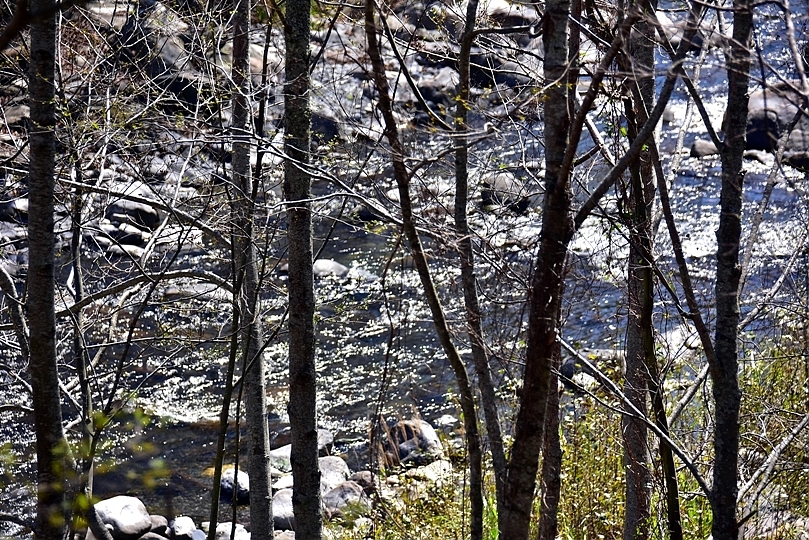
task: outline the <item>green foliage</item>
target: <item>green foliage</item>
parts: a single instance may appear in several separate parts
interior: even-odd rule
[[[777,342],[760,344],[756,351],[749,351],[740,368],[740,381],[742,392],[742,408],[740,418],[743,453],[742,465],[747,471],[747,477],[762,467],[774,448],[790,434],[806,413],[806,405],[809,401],[809,364],[801,337],[785,335]],[[809,479],[809,432],[805,428],[783,452],[775,469],[771,484],[762,492],[762,499],[756,502],[769,508],[786,509],[795,517],[809,518],[809,501],[805,494]]]
[[[388,492],[384,500],[378,500],[370,517],[360,517],[350,512],[340,520],[328,522],[326,538],[334,540],[359,540],[363,539],[386,540],[433,540],[437,538],[456,539],[469,538],[468,505],[463,505],[468,495],[463,486],[462,473],[452,475],[453,480],[430,484],[403,476],[398,477],[401,483],[393,487],[382,488]],[[495,498],[490,493],[487,506],[484,538],[493,540],[497,538]],[[462,465],[455,471],[461,471]],[[390,490],[395,489],[395,496]]]
[[[678,478],[678,485],[680,492],[681,522],[685,538],[706,538],[711,534],[712,516],[709,501],[700,491],[699,487],[689,472],[684,468],[679,471]],[[660,500],[658,505],[661,509],[659,513],[661,517],[665,515],[664,501]],[[665,529],[665,524],[657,529]],[[664,494],[659,493],[661,500]]]
[[[564,415],[561,425],[563,432],[561,441],[563,453],[562,488],[559,512],[559,537],[565,539],[605,538],[621,538],[623,523],[624,489],[623,452],[620,434],[620,416],[616,413],[593,403],[588,399],[577,399]]]

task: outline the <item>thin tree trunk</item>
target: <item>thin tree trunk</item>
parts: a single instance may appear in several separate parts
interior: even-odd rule
[[[455,112],[455,152],[456,186],[454,217],[457,232],[468,334],[479,388],[494,472],[498,516],[502,511],[503,492],[506,470],[506,459],[497,407],[497,401],[485,344],[475,271],[472,238],[467,217],[468,191],[468,149],[467,124],[470,83],[470,54],[473,43],[478,0],[470,0],[467,7],[466,19],[459,57],[459,76],[457,104]]]
[[[32,383],[37,460],[37,499],[36,538],[46,540],[62,539],[66,530],[65,485],[67,466],[66,457],[68,450],[62,426],[61,403],[56,358],[54,288],[54,238],[55,102],[54,74],[56,18],[53,13],[31,23],[30,40],[29,93],[31,129],[29,137],[29,216],[28,229],[29,253],[27,313],[29,318],[30,352],[29,369]],[[33,12],[44,11],[52,4],[47,0],[30,0],[29,9]]]
[[[558,391],[558,371],[561,365],[561,343],[558,342],[554,350],[553,363],[554,371],[551,373],[545,422],[542,454],[540,494],[541,500],[538,540],[556,540],[558,529],[558,515],[561,498],[561,476],[563,456],[561,446],[560,423],[560,395]],[[569,89],[577,89],[581,60],[579,53],[581,43],[580,26],[582,4],[581,0],[570,0],[570,18],[572,22],[569,29],[567,83]],[[577,105],[577,91],[569,91],[568,96],[568,110],[571,116]],[[556,314],[558,328],[562,322],[561,304]],[[564,282],[559,293],[560,297],[564,297]]]
[[[628,316],[626,334],[626,370],[623,392],[638,410],[647,415],[648,376],[647,363],[655,362],[652,320],[653,294],[651,213],[654,194],[653,169],[649,150],[642,150],[637,161],[630,166],[629,206],[631,213],[629,224],[629,248],[627,293]],[[644,540],[649,537],[651,509],[651,472],[647,430],[644,422],[628,414],[622,416],[622,429],[624,442],[625,494],[626,498],[623,536],[624,540]],[[635,138],[640,128],[646,121],[654,102],[654,42],[647,37],[654,31],[648,19],[652,14],[653,6],[647,6],[645,15],[637,23],[629,44],[630,48],[631,66],[627,66],[634,75],[626,84],[637,86],[636,99],[627,98],[625,105],[631,139]]]
[[[557,342],[553,355],[553,365],[555,370],[551,373],[544,431],[544,440],[542,452],[541,477],[541,500],[539,528],[537,540],[553,540],[557,539],[558,519],[558,509],[561,496],[561,488],[562,454],[560,437],[559,410],[560,395],[557,390],[558,384],[558,376],[556,372],[561,365],[561,344]],[[558,325],[561,321],[561,309],[557,315]]]
[[[520,406],[516,421],[514,442],[508,468],[504,502],[505,510],[498,518],[502,539],[519,540],[528,539],[539,456],[542,447],[549,392],[557,390],[550,388],[552,359],[558,333],[557,316],[563,290],[563,274],[568,244],[573,232],[569,175],[562,167],[568,144],[571,113],[570,82],[567,75],[568,63],[568,16],[571,8],[568,0],[552,0],[547,2],[544,18],[545,59],[544,64],[547,91],[544,99],[546,161],[545,194],[543,209],[540,249],[531,283],[526,362]]]
[[[235,222],[235,256],[239,258],[236,271],[243,276],[239,299],[241,324],[239,329],[244,365],[243,373],[245,404],[245,416],[249,438],[248,451],[248,473],[250,480],[250,509],[252,537],[257,540],[271,540],[273,536],[273,525],[269,451],[270,447],[266,413],[265,371],[262,353],[263,348],[258,267],[254,238],[254,193],[250,157],[250,110],[248,101],[250,88],[249,51],[250,0],[236,0],[234,7],[234,28],[232,77],[234,85],[232,104],[233,129],[234,133],[232,167],[236,194],[233,201]]]
[[[289,256],[289,348],[290,392],[289,412],[292,434],[293,506],[296,522],[296,537],[305,540],[320,540],[322,533],[322,527],[316,420],[316,391],[313,260],[310,193],[311,177],[304,167],[308,163],[311,140],[311,113],[309,101],[310,78],[309,74],[310,58],[309,34],[310,30],[310,0],[291,0],[287,3],[285,31],[286,54],[285,113],[285,153],[292,158],[285,161],[284,193],[288,203],[287,209]]]
[[[480,540],[483,535],[482,456],[476,410],[472,391],[464,363],[452,340],[443,309],[430,273],[429,266],[415,225],[412,204],[409,192],[409,178],[404,159],[404,147],[400,140],[393,112],[385,69],[379,48],[373,0],[365,0],[365,27],[368,44],[368,53],[371,60],[375,85],[379,95],[379,107],[385,123],[385,135],[391,147],[391,157],[400,198],[403,227],[425,295],[441,345],[452,367],[459,390],[470,473],[470,536],[472,540]]]
[[[739,417],[741,394],[738,378],[738,337],[740,264],[739,257],[741,232],[742,195],[744,174],[742,166],[746,135],[752,18],[752,3],[748,0],[733,0],[734,24],[727,64],[729,90],[724,129],[725,139],[720,152],[722,164],[720,202],[720,220],[717,232],[716,321],[715,347],[716,365],[712,372],[713,394],[715,403],[714,460],[712,491],[710,501],[713,513],[712,532],[714,540],[736,540],[739,527],[736,513],[738,485]]]

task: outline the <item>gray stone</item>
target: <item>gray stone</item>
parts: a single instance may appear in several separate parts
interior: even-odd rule
[[[28,198],[14,198],[14,199],[0,203],[0,221],[15,223],[27,223],[28,211]]]
[[[271,487],[275,490],[279,490],[283,489],[292,488],[294,484],[294,482],[292,474],[285,474],[278,479]]]
[[[272,429],[273,433],[271,443],[271,448],[276,449],[291,444],[291,429],[288,424]],[[317,432],[319,456],[323,457],[330,454],[333,446],[334,436],[331,431],[323,428],[318,428]]]
[[[397,465],[401,463],[411,463],[417,465],[423,465],[443,456],[443,450],[441,442],[434,428],[424,420],[418,419],[398,421],[387,427],[387,431],[383,436],[383,445],[387,459],[390,465]]]
[[[187,516],[179,516],[172,523],[172,539],[179,540],[192,540],[194,531],[198,530],[193,520],[193,519]]]
[[[272,504],[274,525],[277,530],[294,530],[295,526],[295,520],[292,505],[292,489],[284,489],[276,492],[273,498]]]
[[[691,157],[705,157],[705,156],[718,154],[719,152],[716,146],[713,142],[708,140],[696,139],[693,143],[691,147],[690,154]]]
[[[376,491],[376,487],[377,481],[373,473],[369,470],[363,470],[350,475],[349,480],[354,482],[361,486],[366,494],[370,495]]]
[[[145,252],[144,248],[140,247],[140,246],[124,244],[118,245],[113,244],[108,247],[106,251],[109,255],[128,256],[137,259],[141,258]]]
[[[279,470],[285,472],[291,472],[291,444],[286,445],[270,451],[270,465]]]
[[[805,172],[809,172],[809,151],[803,151],[801,152],[786,152],[784,156],[785,162],[791,166],[796,168]]]
[[[348,466],[344,460],[337,456],[327,456],[319,458],[319,467],[321,475],[320,486],[321,484],[321,494],[325,494],[340,484],[346,481],[351,473]]]
[[[800,108],[803,99],[794,88],[801,86],[782,82],[757,91],[750,94],[748,105],[747,141],[746,148],[771,151],[776,150],[778,138],[788,126]],[[803,133],[809,133],[809,118],[804,114],[799,120],[789,138],[786,151],[797,152],[809,150],[809,141]]]
[[[345,508],[350,505],[357,513],[363,513],[370,510],[370,503],[362,487],[357,483],[349,480],[341,483],[327,493],[323,497],[323,504],[329,517],[335,517],[342,516]]]
[[[215,540],[231,540],[231,534],[233,527],[233,522],[224,522],[217,525],[215,536]],[[244,526],[240,524],[236,524],[232,540],[250,540],[251,534],[246,530]]]
[[[331,259],[318,259],[314,262],[313,269],[314,277],[321,277],[332,276],[343,277],[348,273],[349,268]]]
[[[236,492],[236,505],[245,505],[249,504],[249,490],[250,490],[248,474],[240,469],[237,476],[235,468],[231,467],[223,471],[220,483],[220,499],[228,503],[232,503],[234,496],[234,485]]]
[[[510,210],[518,214],[524,213],[530,205],[531,201],[526,190],[524,183],[516,178],[512,173],[505,171],[500,171],[486,174],[481,178],[481,205],[485,208],[489,208],[493,206],[505,206]]]
[[[135,540],[144,534],[150,531],[152,523],[151,518],[144,505],[138,498],[129,496],[117,496],[96,503],[95,507],[100,520],[110,530],[114,540]],[[92,537],[91,533],[88,533],[88,538]]]
[[[155,533],[162,536],[167,536],[169,532],[169,526],[167,518],[163,516],[159,515],[150,515],[151,527],[150,532]]]
[[[112,202],[108,207],[106,211],[106,216],[110,219],[114,216],[127,216],[133,224],[153,230],[160,224],[161,218],[159,212],[154,208],[146,204],[125,199],[119,199]]]
[[[5,108],[3,112],[5,119],[7,125],[14,125],[30,118],[30,110],[29,106],[22,104],[14,105]]]

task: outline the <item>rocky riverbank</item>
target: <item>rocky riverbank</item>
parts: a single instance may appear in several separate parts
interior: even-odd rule
[[[367,527],[367,518],[378,504],[399,505],[404,500],[428,497],[430,487],[442,482],[455,482],[455,472],[445,453],[445,444],[431,425],[421,419],[392,421],[377,433],[378,452],[374,452],[373,465],[385,472],[381,477],[367,468],[351,471],[344,455],[334,454],[333,435],[326,430],[319,430],[321,489],[324,519],[340,523],[347,528]],[[138,481],[144,478],[128,475],[129,465],[125,462],[106,473],[100,474],[98,480],[103,499],[95,505],[101,521],[115,540],[158,540],[162,538],[188,540],[201,540],[209,529],[208,516],[202,512],[210,503],[210,486],[204,487],[204,480],[210,477],[210,469],[198,470],[200,482],[195,493],[181,493],[194,489],[193,485],[172,485],[171,479],[154,478],[152,487]],[[282,444],[288,436],[288,429],[274,431],[271,461],[273,484],[273,513],[276,538],[294,538],[295,523],[291,499],[293,483],[289,458],[290,444]],[[240,522],[236,524],[236,540],[247,540],[250,536],[249,504],[249,479],[246,473],[230,465],[225,467],[222,477],[220,496],[224,504],[220,514],[224,522],[217,524],[217,538],[228,538],[232,527],[230,504],[236,504]],[[171,449],[165,447],[139,459],[148,461],[152,470],[172,460]],[[78,538],[96,540],[92,532],[79,531]],[[114,478],[119,478],[118,491],[107,492]],[[197,499],[201,504],[197,507],[183,506],[188,499]],[[194,463],[184,463],[186,475],[194,467]],[[367,460],[371,454],[365,449],[365,467],[371,465]],[[355,468],[363,467],[354,458]]]

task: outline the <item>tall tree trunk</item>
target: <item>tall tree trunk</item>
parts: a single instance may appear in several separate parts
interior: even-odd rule
[[[466,439],[467,456],[470,474],[469,496],[470,500],[470,539],[475,540],[483,539],[483,505],[482,456],[475,403],[466,368],[460,355],[452,340],[444,311],[437,293],[415,223],[409,189],[410,177],[406,168],[404,148],[396,126],[384,63],[380,53],[373,0],[365,0],[365,27],[368,44],[368,52],[372,65],[375,86],[379,94],[379,107],[384,120],[386,137],[391,147],[391,158],[401,203],[403,229],[418,273],[440,342],[453,370],[459,393]]]
[[[623,392],[636,408],[646,416],[647,412],[648,379],[647,362],[655,362],[652,321],[653,293],[653,276],[651,266],[652,246],[651,213],[654,194],[653,169],[649,150],[642,150],[637,161],[630,166],[629,206],[631,213],[628,224],[630,245],[629,251],[627,292],[628,316],[626,334],[626,369]],[[623,536],[624,540],[639,540],[648,538],[650,529],[651,485],[650,457],[647,430],[643,421],[630,415],[622,415],[622,429],[624,442],[625,494],[626,498]],[[654,103],[654,42],[647,37],[655,31],[647,18],[653,15],[654,7],[646,4],[644,16],[637,23],[629,44],[632,77],[626,84],[635,85],[638,90],[627,94],[638,96],[640,100],[627,98],[625,104],[631,139],[636,137],[640,127],[645,123]]]
[[[286,48],[285,119],[284,151],[290,158],[285,161],[284,193],[288,203],[287,209],[289,256],[289,345],[290,393],[289,412],[292,434],[293,506],[296,522],[296,537],[305,540],[319,540],[322,534],[316,416],[316,390],[313,263],[310,192],[311,188],[311,177],[305,166],[309,161],[311,138],[311,113],[309,101],[310,77],[310,4],[309,0],[288,0],[286,12],[285,37]]]
[[[234,28],[232,77],[234,85],[232,102],[233,134],[233,178],[236,189],[234,203],[236,247],[234,251],[239,260],[236,269],[242,276],[239,304],[241,325],[239,330],[244,363],[243,376],[245,403],[245,415],[249,439],[248,452],[248,473],[250,480],[250,507],[252,538],[259,540],[272,540],[273,534],[272,497],[270,483],[270,447],[266,413],[265,369],[263,359],[263,336],[260,305],[260,283],[254,238],[254,187],[251,173],[250,148],[251,119],[249,104],[250,81],[249,54],[250,0],[236,0],[234,6]]]
[[[455,116],[455,161],[456,187],[454,217],[458,240],[467,327],[482,405],[494,472],[498,516],[502,511],[503,492],[506,470],[506,459],[497,407],[497,401],[484,338],[474,262],[472,239],[467,217],[468,192],[468,141],[467,132],[468,104],[470,88],[470,55],[473,42],[478,0],[470,0],[467,7],[466,19],[459,56],[459,78]]]
[[[540,495],[540,519],[537,540],[553,540],[557,539],[558,519],[558,510],[561,494],[562,450],[561,450],[559,414],[560,394],[556,390],[558,386],[558,374],[552,370],[549,386],[548,403],[547,402],[542,455]],[[561,364],[561,343],[556,343],[553,355],[553,367],[557,372]],[[561,309],[557,314],[557,325],[561,322]]]
[[[531,283],[526,364],[511,456],[508,467],[504,501],[505,511],[498,517],[502,539],[519,540],[528,539],[539,456],[542,446],[549,391],[557,391],[550,388],[551,368],[558,330],[557,316],[563,289],[563,274],[568,244],[573,232],[569,175],[562,167],[569,140],[569,130],[571,114],[570,86],[567,74],[568,64],[568,18],[570,7],[569,0],[551,0],[546,3],[544,19],[545,58],[544,62],[545,84],[548,89],[544,97],[546,168],[545,182],[546,188],[543,210],[540,249]]]
[[[738,484],[739,416],[741,396],[738,379],[738,357],[739,290],[740,274],[739,257],[741,230],[742,196],[744,174],[742,167],[746,136],[752,19],[752,2],[748,0],[733,0],[734,17],[733,32],[727,62],[729,91],[724,128],[725,138],[720,154],[722,164],[720,202],[720,220],[717,232],[716,321],[715,354],[716,365],[712,372],[712,387],[715,404],[714,460],[713,483],[710,501],[713,513],[712,532],[714,540],[736,540],[739,527],[736,512]]]
[[[37,502],[36,537],[43,540],[62,539],[66,528],[65,485],[67,468],[66,457],[68,449],[63,430],[56,356],[54,290],[54,240],[55,100],[54,76],[56,16],[52,13],[31,23],[30,40],[29,93],[31,128],[29,138],[29,216],[28,229],[29,253],[27,313],[29,318],[30,348],[29,368],[32,382],[37,460]],[[29,9],[34,12],[44,11],[51,7],[50,0],[30,0]]]

